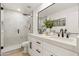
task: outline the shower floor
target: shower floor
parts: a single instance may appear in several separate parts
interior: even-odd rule
[[[20,48],[20,49],[13,50],[8,52],[2,53],[2,56],[31,56],[27,53],[24,53],[23,49]]]

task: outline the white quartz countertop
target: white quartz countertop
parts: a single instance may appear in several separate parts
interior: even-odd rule
[[[72,51],[77,52],[78,51],[77,46],[77,39],[72,37],[68,38],[63,37],[65,38],[52,36],[47,36],[43,34],[30,34],[28,35],[34,36],[41,39],[42,40],[51,44],[54,44],[61,47],[72,50]]]
[[[76,38],[72,38],[71,36],[71,38],[67,38],[63,37],[64,38],[60,37],[49,36],[42,34],[30,34],[41,38],[43,38],[55,41],[62,43],[67,44],[74,46],[78,45],[76,43],[77,39]]]

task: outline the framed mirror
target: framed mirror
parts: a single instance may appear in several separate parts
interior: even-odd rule
[[[79,25],[78,20],[78,11],[79,13],[78,8],[78,4],[76,3],[53,3],[53,4],[42,10],[38,13],[38,29],[39,33],[41,30],[43,33],[44,28],[44,26],[43,28],[44,22],[45,20],[51,18],[49,19],[53,20],[54,27],[53,25],[52,30],[54,29],[55,30],[59,32],[60,28],[63,28],[68,30],[68,32],[73,33],[79,33],[79,27],[78,23]]]

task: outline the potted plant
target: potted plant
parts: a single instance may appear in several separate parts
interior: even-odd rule
[[[51,19],[47,20],[47,18],[44,22],[44,26],[48,29],[46,29],[47,34],[49,34],[51,30],[51,29],[53,26],[53,20],[49,20]]]

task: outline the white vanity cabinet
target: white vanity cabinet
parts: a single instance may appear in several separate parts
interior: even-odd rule
[[[28,40],[29,38],[30,45],[29,43],[29,47],[28,51],[29,49],[29,54],[33,56],[77,56],[77,53],[67,49],[63,48],[60,46],[55,45],[48,43],[50,42],[48,42],[44,40],[46,39],[35,36],[29,35]]]
[[[57,46],[55,45],[49,44],[51,43],[43,42],[45,47],[44,49],[47,49],[47,51],[51,51],[50,52],[46,53],[49,54],[51,52],[51,54],[50,57],[51,55],[56,56],[77,56],[77,53],[71,51]]]
[[[28,48],[29,46],[28,50],[30,55],[35,56],[42,56],[43,54],[43,46],[42,48],[43,44],[42,46],[42,41],[39,40],[33,37],[30,36],[28,37],[29,41],[30,42]]]

